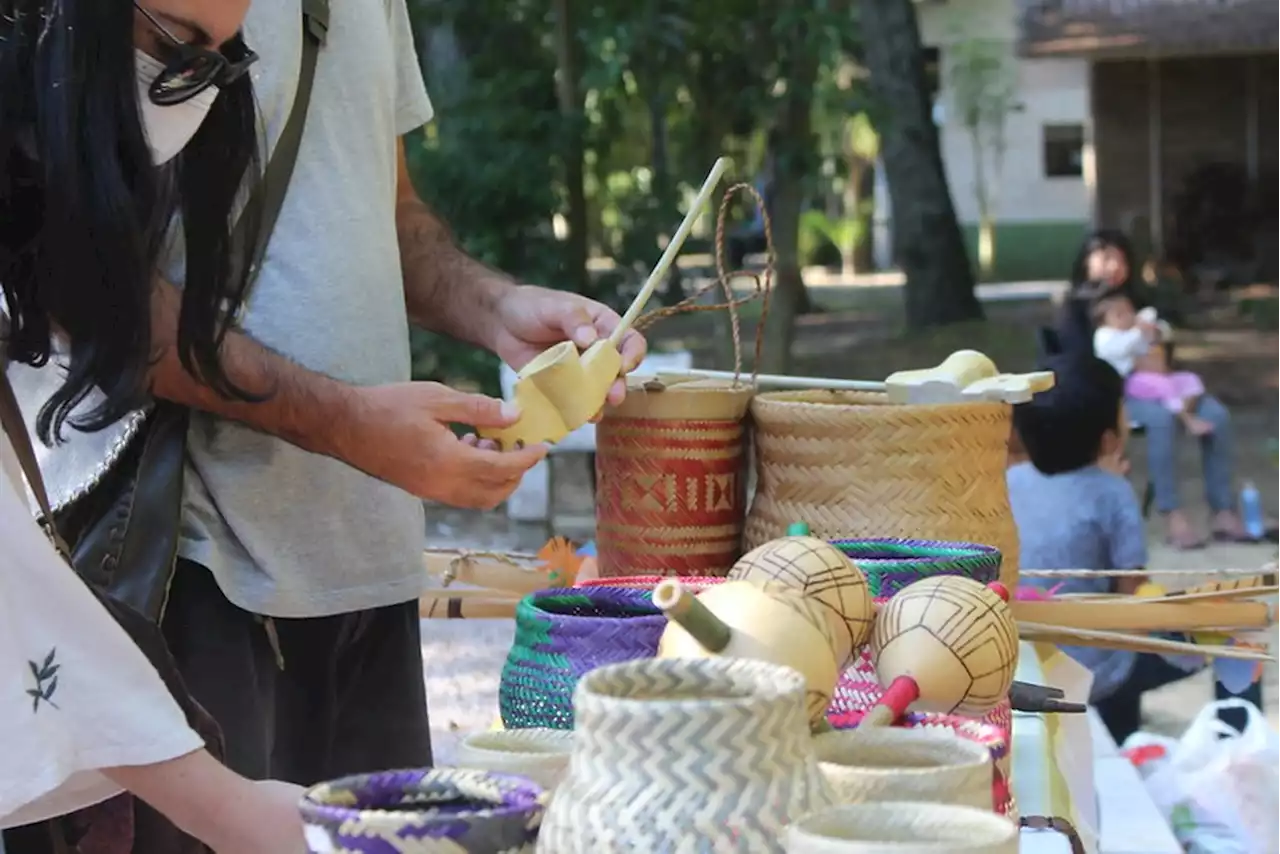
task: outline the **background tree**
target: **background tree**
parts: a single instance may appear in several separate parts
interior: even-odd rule
[[[862,43],[872,97],[880,106],[880,138],[892,207],[894,257],[906,275],[905,310],[908,327],[920,328],[982,318],[984,312],[974,292],[975,283],[943,169],[937,128],[934,122],[925,78],[923,50],[913,0],[859,0],[858,7]]]
[[[1017,71],[1006,46],[997,41],[977,38],[966,38],[955,42],[949,46],[947,75],[953,112],[969,138],[974,170],[973,192],[979,215],[978,264],[980,275],[985,281],[991,279],[995,261],[995,218],[1007,146],[1006,129],[1008,117],[1024,108],[1018,98]]]

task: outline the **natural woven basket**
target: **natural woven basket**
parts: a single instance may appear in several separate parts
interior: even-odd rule
[[[668,621],[653,604],[650,590],[601,587],[539,591],[523,598],[516,608],[516,634],[500,679],[499,700],[502,722],[506,729],[541,727],[564,730],[573,729],[573,692],[581,676],[600,665],[656,656],[658,641]]]
[[[760,394],[752,401],[758,484],[745,527],[745,549],[784,535],[788,525],[798,520],[807,523],[815,536],[830,540],[872,536],[964,541],[994,546],[1003,554],[1001,581],[1015,590],[1018,568],[1018,539],[1008,500],[1005,476],[1011,408],[1004,403],[986,402],[927,405],[890,404],[885,394],[851,392],[807,391]]]
[[[916,802],[876,802],[833,807],[803,818],[790,826],[785,837],[785,854],[1018,854],[1019,836],[1016,824],[976,808]]]
[[[745,382],[701,380],[673,384],[658,390],[633,381],[623,404],[609,409],[597,429],[597,551],[602,577],[642,574],[693,576],[725,575],[740,554],[745,514],[748,449],[745,416],[754,388]]]
[[[814,747],[821,767],[841,803],[907,800],[975,807],[989,811],[993,809],[992,783],[994,776],[992,757],[986,748],[952,733],[893,727],[876,727],[863,730],[827,732],[814,737]]]
[[[473,733],[465,738],[459,748],[455,763],[458,767],[519,775],[529,779],[549,790],[554,789],[566,774],[573,745],[573,731],[541,728],[530,728]]]

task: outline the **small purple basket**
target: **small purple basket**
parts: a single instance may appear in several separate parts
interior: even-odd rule
[[[568,730],[573,728],[573,693],[581,676],[598,666],[656,656],[658,641],[668,621],[652,602],[652,590],[601,586],[540,591],[525,597],[517,606],[515,638],[501,676],[499,702],[503,726],[509,729],[540,727]]]
[[[393,854],[409,850],[426,854],[520,854],[533,853],[547,798],[542,788],[522,777],[474,770],[451,769],[388,771],[354,776],[314,786],[305,793],[300,805],[309,852],[313,854]]]

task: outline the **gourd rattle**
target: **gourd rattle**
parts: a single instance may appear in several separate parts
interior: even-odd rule
[[[743,581],[728,581],[709,588],[695,596],[676,579],[666,579],[655,588],[651,598],[670,620],[659,641],[658,658],[700,658],[716,656],[757,659],[787,666],[800,672],[807,682],[807,709],[812,727],[824,728],[826,712],[840,673],[833,650],[835,627],[827,609],[788,587],[777,584],[764,585]]]
[[[847,668],[869,637],[875,617],[875,608],[865,576],[847,556],[831,543],[808,535],[808,526],[794,525],[787,532],[794,535],[776,539],[763,544],[740,558],[730,570],[729,579],[787,586],[828,610],[838,631],[833,652],[842,669]]]
[[[480,428],[477,432],[481,438],[492,440],[506,448],[544,442],[555,443],[588,422],[604,406],[610,387],[623,371],[619,346],[622,338],[638,318],[655,289],[680,251],[692,228],[730,164],[727,158],[718,158],[682,222],[640,291],[611,335],[596,342],[581,355],[573,342],[563,342],[541,353],[518,372],[513,397],[520,410],[519,420],[507,428]]]
[[[1008,697],[1018,658],[1018,629],[1008,603],[1008,590],[998,583],[986,585],[961,576],[936,576],[908,585],[881,606],[871,637],[871,651],[878,678],[885,691],[879,703],[864,717],[861,726],[891,725],[914,702],[926,710],[981,717]]]
[[[977,400],[999,401],[1014,404],[1027,402],[1037,393],[1049,390],[1054,384],[1054,373],[1045,371],[1022,374],[1001,373],[987,356],[975,350],[961,350],[953,353],[938,366],[926,369],[895,372],[882,382],[760,374],[755,376],[755,382],[762,387],[820,389],[887,393],[891,402],[910,404],[935,404]],[[684,372],[659,375],[659,382],[691,377],[698,378],[731,379],[734,375],[729,372],[692,369]]]

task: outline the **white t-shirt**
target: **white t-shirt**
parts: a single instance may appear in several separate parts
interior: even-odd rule
[[[1112,365],[1122,377],[1126,377],[1133,372],[1135,362],[1138,357],[1146,354],[1150,345],[1141,328],[1135,326],[1127,330],[1122,330],[1109,327],[1098,327],[1094,334],[1094,348],[1096,356]]]
[[[16,456],[5,434],[0,431],[0,828],[29,824],[101,802],[122,790],[96,769],[149,764],[181,757],[204,746],[151,664],[56,551],[30,513]]]

